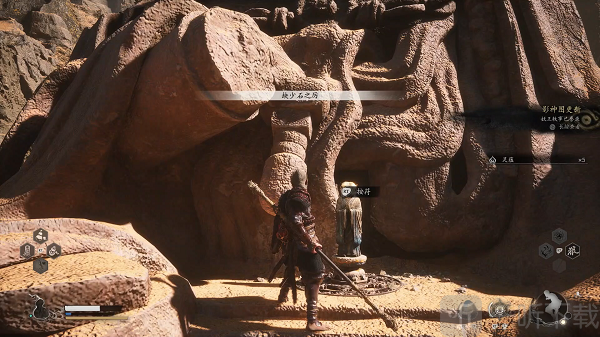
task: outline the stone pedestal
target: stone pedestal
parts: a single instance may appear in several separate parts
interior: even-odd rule
[[[367,256],[362,255],[355,257],[345,257],[334,255],[332,261],[355,283],[362,283],[367,282],[368,278],[364,270],[360,266],[364,265],[367,260]],[[334,275],[334,279],[342,284],[346,282],[338,275]]]

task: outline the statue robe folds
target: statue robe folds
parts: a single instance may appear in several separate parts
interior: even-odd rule
[[[336,219],[337,224],[336,229],[336,241],[338,245],[338,256],[343,257],[357,257],[361,256],[360,245],[362,241],[362,210],[360,198],[348,198],[340,197],[338,200],[336,210],[337,214]]]

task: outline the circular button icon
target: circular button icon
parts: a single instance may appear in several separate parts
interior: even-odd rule
[[[509,315],[509,304],[505,303],[501,299],[497,299],[497,300],[491,303],[488,307],[488,312],[490,317],[496,318],[500,318]]]
[[[560,293],[547,290],[545,290],[543,294],[539,296],[531,306],[530,317],[532,322],[540,325],[549,326],[553,326],[558,324],[562,324],[562,320],[568,320],[571,316],[568,309],[568,302]]]

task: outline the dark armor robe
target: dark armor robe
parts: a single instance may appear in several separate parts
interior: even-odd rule
[[[315,220],[310,211],[310,196],[305,188],[296,187],[286,192],[280,197],[278,213],[275,218],[272,242],[272,247],[273,253],[277,253],[281,248],[286,256],[285,260],[286,268],[284,279],[281,285],[285,290],[291,288],[293,293],[294,301],[296,303],[295,284],[295,267],[297,266],[301,273],[304,283],[309,282],[313,279],[322,279],[325,269],[320,256],[312,252],[315,245],[319,242],[315,229]]]

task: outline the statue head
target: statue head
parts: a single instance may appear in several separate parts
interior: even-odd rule
[[[314,24],[302,29],[295,37],[301,41],[304,47],[311,52],[305,52],[301,61],[309,69],[306,69],[307,76],[318,77],[323,74],[331,72],[331,65],[333,54],[339,44],[347,33],[334,22],[327,22],[329,23]]]
[[[339,186],[340,192],[341,194],[342,189],[346,187],[357,187],[357,185],[353,182],[346,182],[348,181],[344,182]]]

